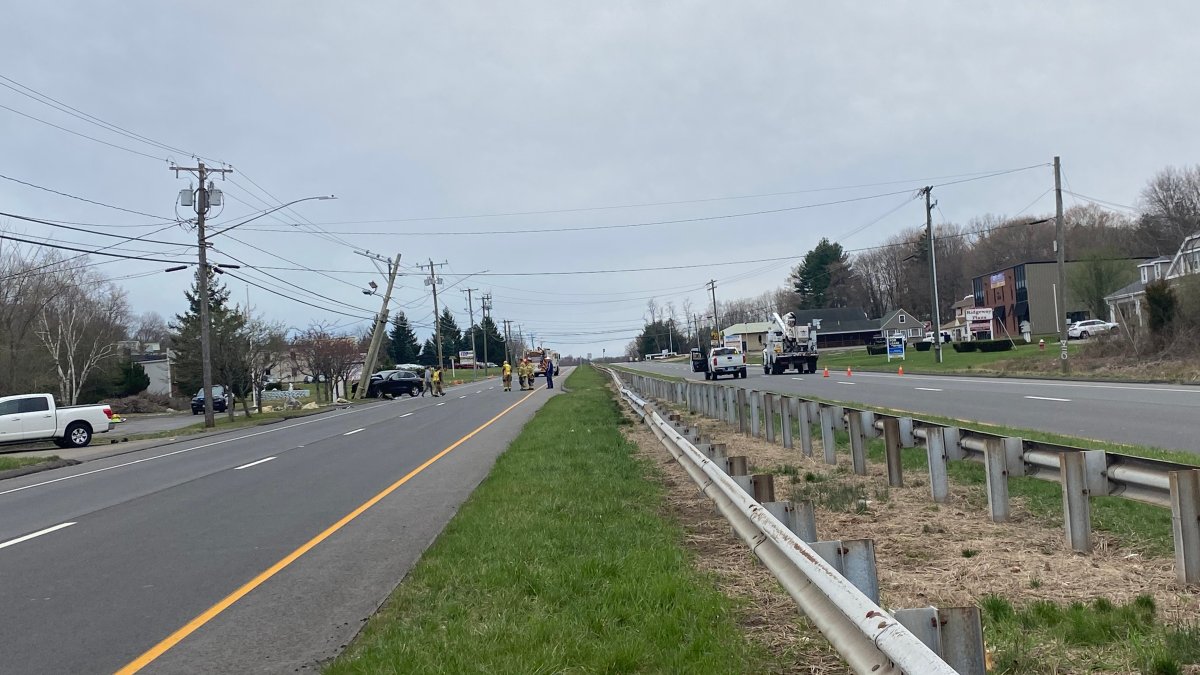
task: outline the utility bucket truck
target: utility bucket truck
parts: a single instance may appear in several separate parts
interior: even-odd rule
[[[763,362],[764,374],[780,375],[793,367],[798,373],[815,373],[818,356],[817,345],[817,331],[820,326],[820,320],[815,320],[809,325],[797,326],[795,314],[790,312],[782,317],[777,313],[771,314],[777,325],[768,332],[763,353]]]

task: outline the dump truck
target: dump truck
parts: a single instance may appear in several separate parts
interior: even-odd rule
[[[817,331],[821,325],[819,319],[807,325],[797,325],[795,314],[790,312],[782,317],[776,312],[772,316],[776,325],[767,333],[763,357],[763,367],[765,375],[776,375],[785,373],[789,369],[794,369],[799,373],[815,373],[818,359],[817,340]]]

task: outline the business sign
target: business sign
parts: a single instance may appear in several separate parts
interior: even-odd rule
[[[906,349],[906,340],[903,334],[896,334],[887,338],[887,354],[889,362],[894,359],[906,360],[905,347]]]
[[[967,322],[990,322],[993,318],[993,308],[971,308],[965,309],[965,315],[964,317]]]
[[[723,346],[729,348],[735,348],[740,351],[742,348],[742,342],[741,335],[732,335],[730,336],[725,336]]]
[[[458,362],[463,365],[473,365],[475,361],[474,352],[470,350],[458,352]]]
[[[992,289],[999,288],[1005,286],[1005,277],[1004,273],[997,273],[990,276],[990,286]]]

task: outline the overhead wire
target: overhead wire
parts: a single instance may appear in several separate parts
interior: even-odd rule
[[[82,197],[15,178],[0,173],[0,178],[29,187],[72,199],[107,208],[166,221],[171,219],[161,216],[121,207]]]

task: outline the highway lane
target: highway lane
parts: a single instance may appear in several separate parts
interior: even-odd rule
[[[7,582],[0,590],[0,633],[9,637],[0,653],[0,672],[113,672],[158,643],[447,448],[524,399],[523,392],[503,393],[495,382],[453,388],[441,399],[406,399],[371,404],[237,434],[121,456],[0,483],[0,573]],[[527,419],[550,394],[540,390],[367,510],[151,662],[144,672],[291,672],[334,655],[419,556]]]
[[[829,378],[811,374],[764,375],[761,367],[750,366],[747,380],[720,380],[749,388],[811,396],[850,403],[855,402],[908,411],[1094,439],[1200,453],[1200,439],[1193,430],[1200,413],[1200,387],[1055,380],[996,378],[856,372],[847,378],[845,371],[831,372]],[[703,373],[691,373],[690,364],[641,362],[622,365],[632,368],[703,381]]]

